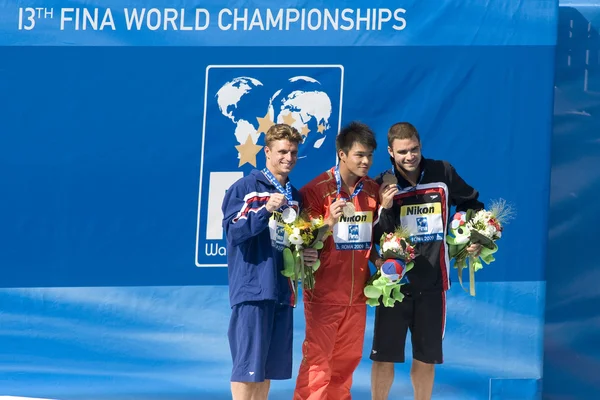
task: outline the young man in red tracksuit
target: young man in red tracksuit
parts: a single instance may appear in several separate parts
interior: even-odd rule
[[[319,175],[300,190],[304,207],[311,217],[323,216],[333,231],[333,235],[327,238],[320,255],[321,265],[315,274],[315,285],[313,289],[304,293],[304,301],[306,325],[305,340],[302,348],[303,358],[301,362],[293,400],[315,400],[319,399],[340,400],[349,399],[353,373],[361,360],[366,320],[366,299],[362,291],[370,275],[368,263],[372,244],[373,225],[377,222],[379,203],[379,185],[367,176],[377,144],[373,132],[364,124],[353,122],[341,130],[335,141],[340,164]]]

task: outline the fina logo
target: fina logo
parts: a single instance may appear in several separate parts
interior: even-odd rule
[[[299,147],[299,158],[294,174],[304,174],[311,178],[327,166],[313,161],[321,161],[335,153],[335,136],[340,128],[343,88],[343,67],[339,65],[232,65],[232,66],[207,66],[204,102],[204,114],[200,168],[196,244],[196,267],[226,266],[226,243],[222,226],[222,202],[226,191],[231,185],[254,169],[262,169],[264,165],[264,137],[268,129],[275,123],[285,123],[294,127],[302,134],[303,140]],[[332,156],[331,163],[335,161],[336,156]]]

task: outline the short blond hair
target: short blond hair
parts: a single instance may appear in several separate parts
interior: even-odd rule
[[[286,124],[275,124],[269,128],[265,136],[265,143],[267,147],[271,147],[272,142],[280,140],[287,140],[290,142],[298,144],[302,141],[302,137],[296,128],[290,126]]]

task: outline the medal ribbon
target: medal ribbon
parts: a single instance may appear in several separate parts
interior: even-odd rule
[[[425,170],[423,169],[420,173],[419,179],[418,180],[415,185],[416,186],[409,186],[408,188],[404,188],[400,186],[399,181],[396,185],[399,191],[408,191],[408,192],[412,191],[416,191],[417,186],[420,184],[423,178]],[[400,175],[411,185],[411,183],[407,178],[403,172],[399,171]],[[395,176],[395,174],[394,167],[393,167],[388,171]]]
[[[285,196],[288,201],[289,202],[293,201],[292,192],[292,188],[291,184],[289,180],[286,182],[285,190],[279,182],[274,176],[268,168],[264,168],[262,171],[263,173],[270,182],[274,185],[277,190]]]
[[[340,195],[342,187],[342,182],[341,177],[339,171],[339,165],[335,167],[334,174],[336,182],[337,188],[337,195]],[[354,192],[351,194],[349,199],[341,198],[340,199],[349,201],[353,199],[355,197],[362,191],[363,187],[363,182],[361,181],[355,188]]]

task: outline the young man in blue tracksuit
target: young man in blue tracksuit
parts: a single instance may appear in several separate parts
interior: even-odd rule
[[[222,207],[224,231],[226,235],[230,302],[232,312],[228,334],[233,363],[231,385],[233,400],[267,400],[271,379],[290,379],[292,372],[292,352],[294,292],[290,280],[282,275],[283,263],[282,251],[287,244],[287,236],[284,232],[283,221],[288,221],[300,212],[301,201],[299,193],[290,183],[288,176],[297,161],[298,145],[303,139],[296,129],[284,124],[276,124],[269,129],[265,137],[266,168],[261,171],[255,170],[232,185],[225,195]],[[306,264],[311,265],[316,261],[317,253],[315,249],[305,249],[304,254]]]

